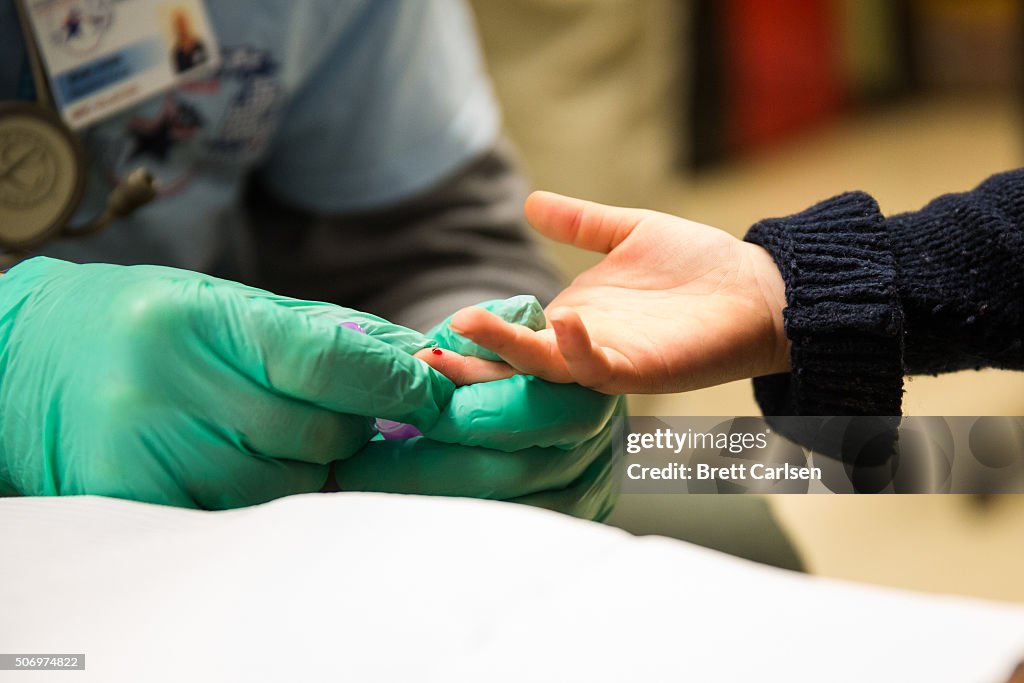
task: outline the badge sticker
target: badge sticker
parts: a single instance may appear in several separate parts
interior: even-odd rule
[[[21,0],[24,4],[56,108],[71,127],[81,128],[108,117],[158,93],[208,75],[218,68],[220,61],[219,48],[202,0]]]

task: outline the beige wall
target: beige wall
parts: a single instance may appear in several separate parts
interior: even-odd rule
[[[535,187],[622,205],[649,205],[660,195],[679,151],[677,129],[683,122],[679,119],[682,55],[680,44],[685,34],[686,3],[675,0],[473,0],[488,62],[506,117],[506,129],[523,154],[524,165]],[[595,261],[588,255],[547,244],[568,277]]]

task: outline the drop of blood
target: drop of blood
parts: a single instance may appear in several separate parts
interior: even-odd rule
[[[433,350],[432,348],[432,353],[439,356],[443,354],[442,350],[438,348],[434,348]]]

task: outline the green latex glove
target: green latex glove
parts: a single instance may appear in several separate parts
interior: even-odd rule
[[[219,509],[254,504],[293,493],[318,491],[328,478],[328,462],[353,455],[373,436],[373,416],[432,427],[455,391],[450,381],[409,354],[433,343],[422,335],[372,316],[327,304],[295,300],[192,272],[153,266],[78,265],[37,257],[19,265],[0,279],[0,489],[9,494],[43,495],[96,494],[188,507]],[[359,323],[367,335],[337,326],[341,320]]]
[[[503,499],[549,508],[590,519],[603,519],[613,510],[616,480],[612,452],[611,416],[624,413],[624,399],[594,392],[576,385],[549,383],[531,376],[518,375],[507,379],[459,387],[435,424],[424,431],[424,437],[401,441],[379,441],[370,443],[355,457],[335,464],[337,483],[342,490],[377,491]],[[516,297],[480,305],[505,319],[539,330],[546,323],[542,309],[534,297]],[[450,330],[447,320],[428,334],[441,347],[466,355],[476,355],[493,360],[495,356]]]

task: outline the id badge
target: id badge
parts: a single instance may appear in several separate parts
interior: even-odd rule
[[[22,0],[38,48],[55,108],[71,128],[79,129],[106,118],[158,93],[208,75],[220,65],[220,53],[203,0]]]

